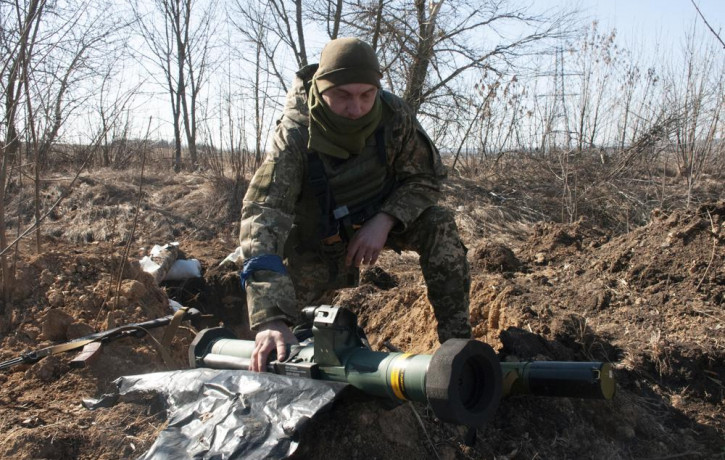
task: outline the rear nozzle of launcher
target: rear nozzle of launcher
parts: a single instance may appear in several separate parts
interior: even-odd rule
[[[425,383],[427,400],[437,417],[444,421],[474,427],[482,426],[492,417],[498,406],[502,393],[502,374],[498,358],[490,346],[475,340],[449,339],[431,356]]]

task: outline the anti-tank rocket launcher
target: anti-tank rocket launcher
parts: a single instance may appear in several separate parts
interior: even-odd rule
[[[611,365],[599,362],[543,362],[500,363],[493,349],[488,345],[475,340],[449,339],[431,355],[410,354],[399,352],[380,352],[371,350],[362,338],[355,314],[344,308],[331,306],[305,307],[302,315],[312,323],[312,339],[289,347],[285,361],[272,360],[267,366],[267,371],[284,375],[348,383],[367,393],[400,401],[410,400],[429,404],[438,418],[448,422],[475,427],[483,425],[494,413],[502,396],[517,394],[611,399],[616,390]],[[253,341],[237,340],[231,331],[220,327],[201,331],[189,347],[190,366],[248,370],[254,345]]]

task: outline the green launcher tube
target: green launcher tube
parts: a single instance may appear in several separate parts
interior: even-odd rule
[[[348,383],[369,394],[395,400],[428,403],[437,417],[444,421],[470,426],[481,426],[493,415],[502,396],[525,394],[533,395],[611,399],[615,392],[615,382],[611,364],[598,362],[556,362],[540,361],[500,363],[496,354],[489,345],[475,340],[449,339],[431,355],[372,351],[362,338],[354,313],[338,306],[307,307],[302,313],[312,322],[313,343],[288,347],[285,361],[273,359],[267,365],[267,371],[283,375]],[[222,328],[201,330],[189,348],[190,366],[248,370],[254,347],[254,341],[236,340],[232,332]]]

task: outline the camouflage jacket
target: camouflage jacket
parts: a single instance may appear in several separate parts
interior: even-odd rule
[[[307,184],[308,124],[309,116],[307,98],[311,78],[318,65],[311,65],[299,70],[288,94],[282,116],[278,121],[270,152],[254,176],[244,197],[240,233],[240,245],[244,260],[263,255],[276,255],[284,259],[285,251],[304,243],[315,233],[320,215],[319,203]],[[380,95],[392,115],[385,121],[385,144],[388,166],[394,175],[395,187],[383,201],[381,211],[398,219],[392,232],[403,232],[424,210],[439,200],[439,181],[446,173],[439,154],[408,106],[402,99],[381,90]],[[246,282],[247,302],[252,327],[277,318],[293,324],[298,314],[293,285],[288,274],[265,270],[254,271]]]

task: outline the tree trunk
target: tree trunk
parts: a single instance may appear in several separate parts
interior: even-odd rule
[[[335,12],[333,18],[333,27],[330,36],[331,39],[335,39],[338,38],[342,12],[343,8],[343,0],[337,0],[335,8]]]
[[[304,28],[302,16],[302,0],[295,0],[295,4],[296,24],[298,39],[299,47],[299,56],[301,67],[308,65],[308,60],[306,52],[305,38],[304,33]]]
[[[379,39],[381,31],[382,21],[382,15],[384,4],[384,0],[379,0],[376,14],[375,25],[374,24],[372,43],[371,45],[373,49],[377,51]]]
[[[427,15],[426,0],[415,0],[415,7],[417,12],[419,29],[419,36],[413,63],[409,75],[406,89],[403,98],[411,107],[416,114],[417,114],[423,102],[423,89],[430,62],[433,55],[436,24],[435,21],[442,2],[431,4],[430,16]]]

